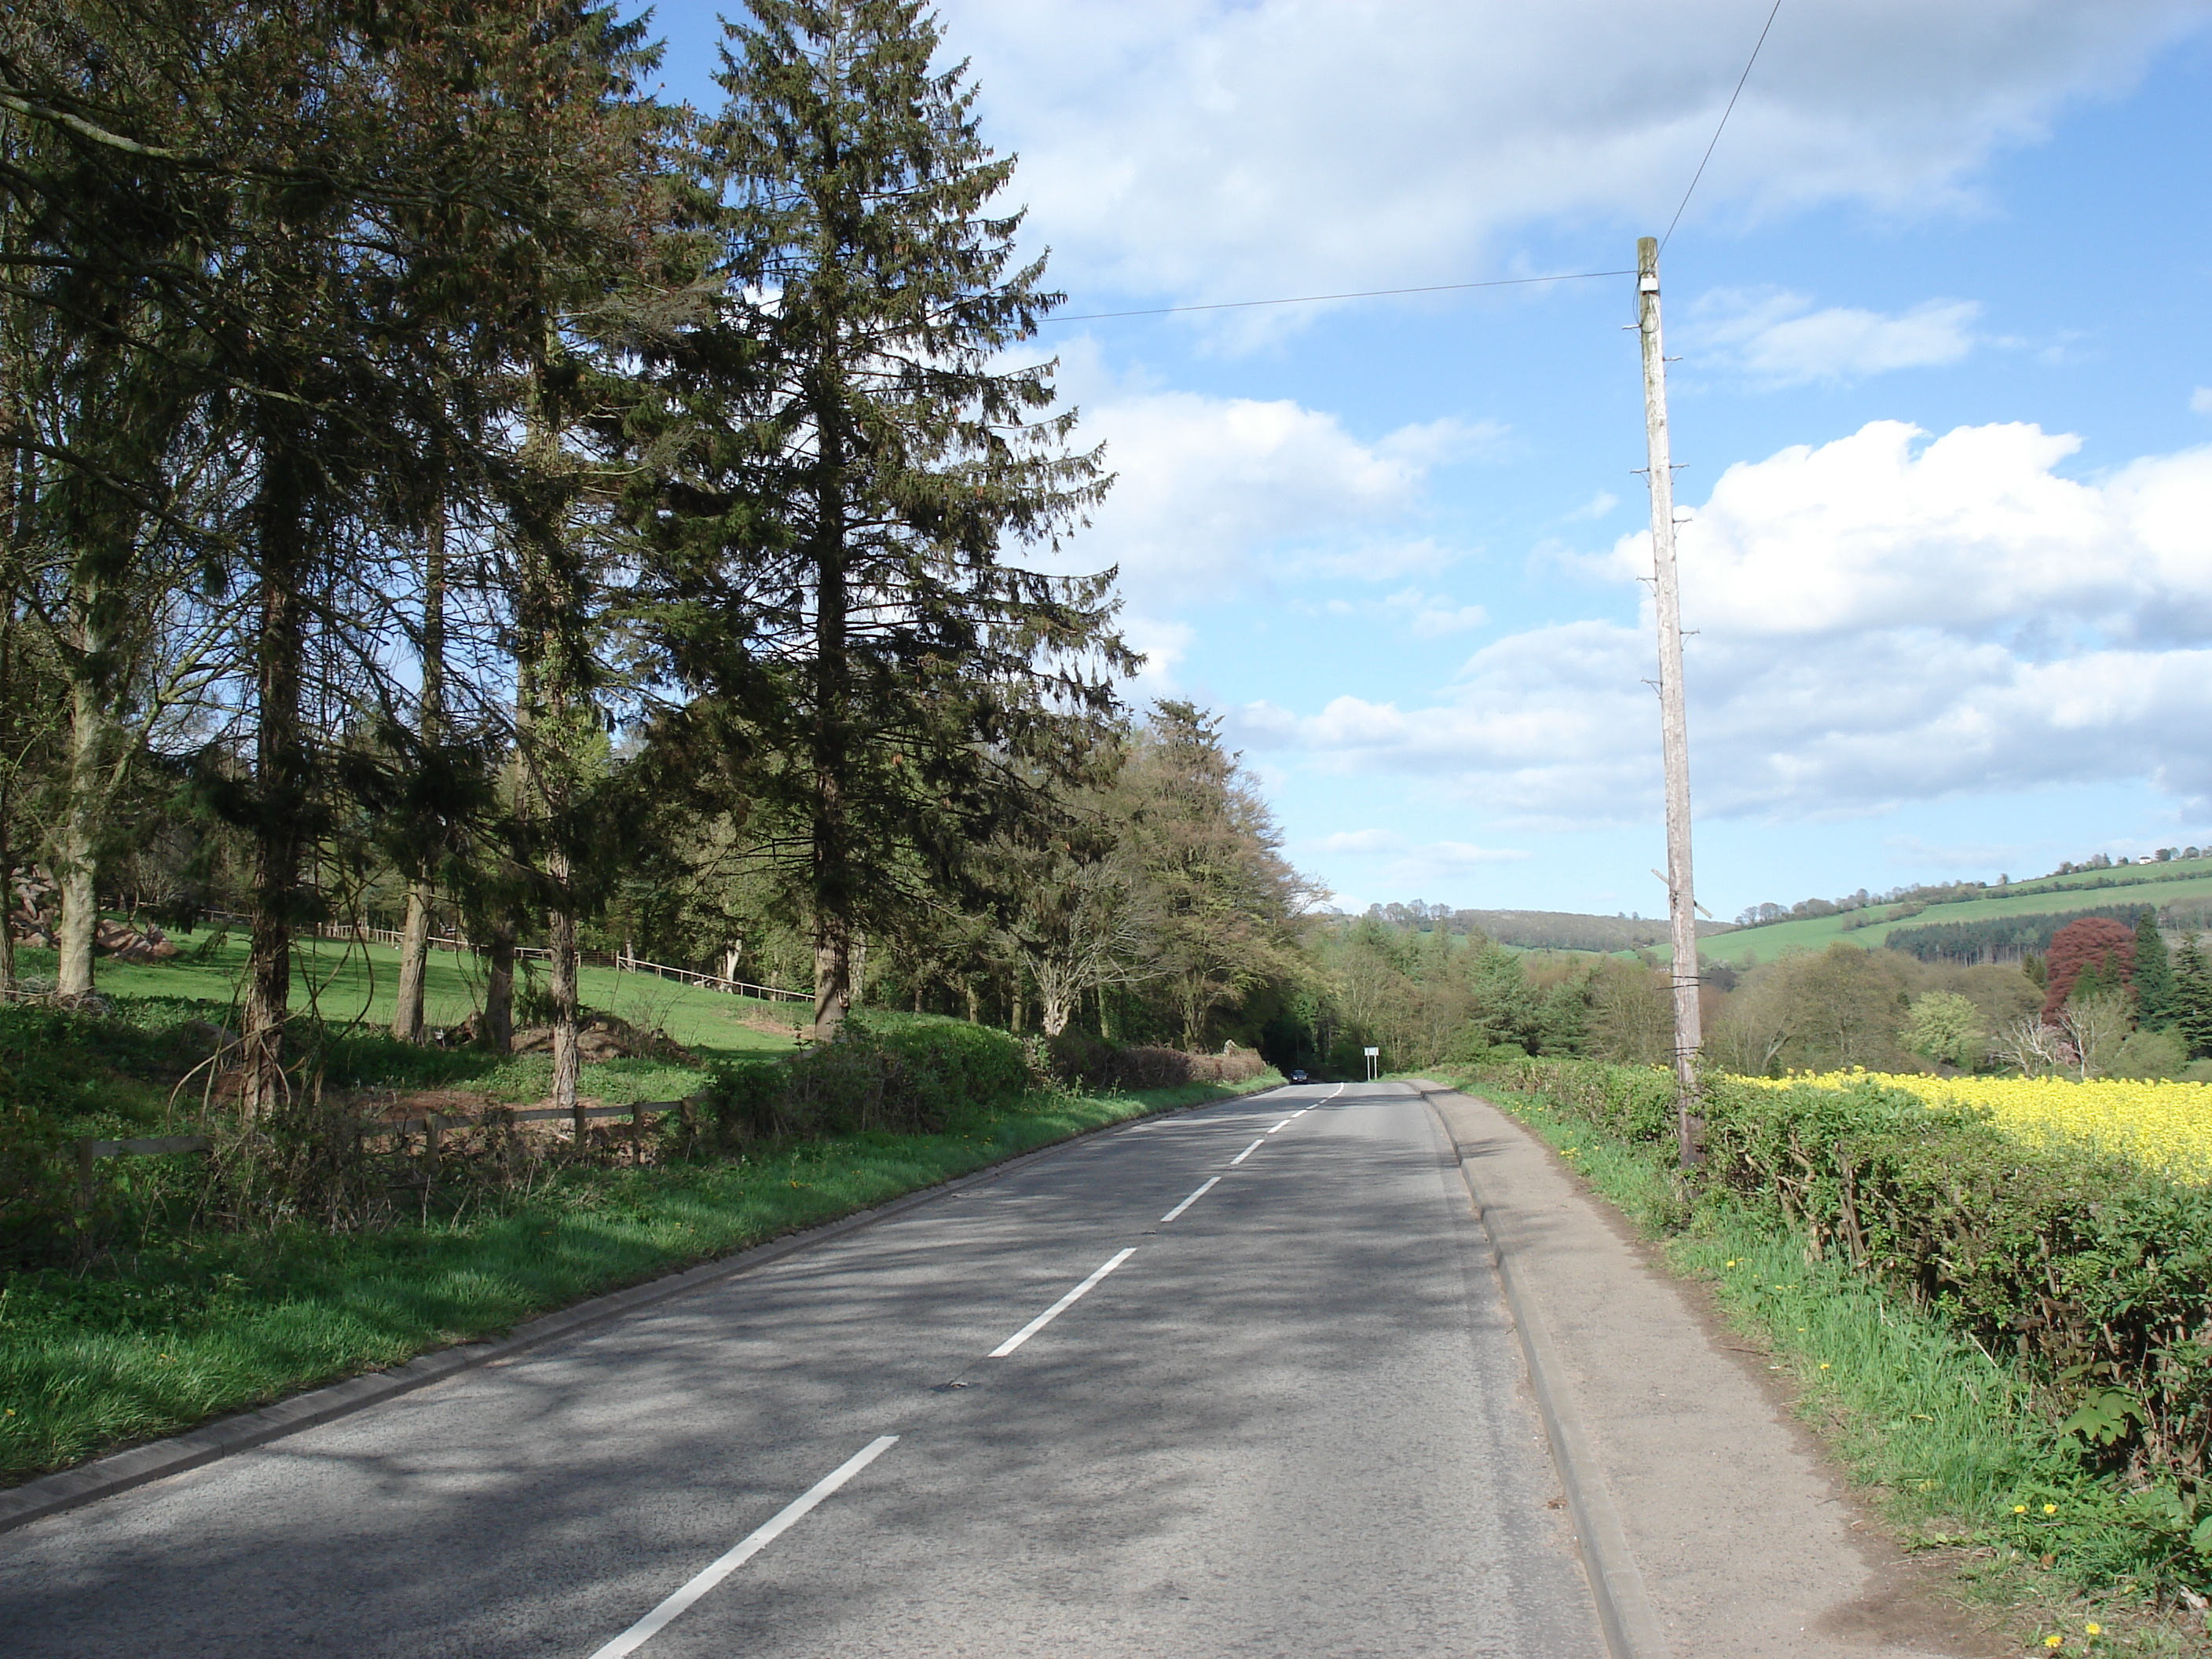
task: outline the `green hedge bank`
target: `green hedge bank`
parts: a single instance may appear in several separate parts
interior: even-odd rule
[[[2212,1487],[2205,1479],[2212,1425],[2212,1192],[2178,1183],[2090,1147],[2025,1145],[1971,1109],[1937,1109],[1869,1080],[1844,1088],[1772,1088],[1717,1079],[1706,1091],[1700,1167],[1674,1187],[1660,1221],[1681,1233],[1750,1220],[1798,1240],[1807,1263],[1844,1272],[1967,1340],[2005,1373],[2015,1408],[2037,1419],[2028,1431],[2106,1500],[2130,1547],[2105,1563],[2164,1588],[2200,1595],[2212,1578]],[[1674,1155],[1674,1082],[1668,1071],[1577,1061],[1528,1060],[1455,1073],[1470,1087],[1517,1095],[1667,1165]]]

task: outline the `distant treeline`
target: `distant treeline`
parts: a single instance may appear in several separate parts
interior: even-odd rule
[[[1370,907],[1366,916],[1389,926],[1463,934],[1479,933],[1500,944],[1523,949],[1549,949],[1607,953],[1645,949],[1665,945],[1670,938],[1668,919],[1527,910],[1455,909],[1417,901]],[[1697,925],[1700,937],[1733,931],[1729,924],[1702,921]]]
[[[1924,963],[1951,963],[1966,965],[2012,963],[2046,952],[2055,934],[2068,924],[2085,917],[2109,918],[2133,927],[2151,906],[2140,902],[1971,921],[1930,924],[1893,930],[1885,941],[1887,948],[1905,953]]]

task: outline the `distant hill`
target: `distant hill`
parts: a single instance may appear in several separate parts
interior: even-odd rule
[[[1365,915],[1389,926],[1431,931],[1438,927],[1456,934],[1477,930],[1501,944],[1516,948],[1562,950],[1607,953],[1666,947],[1669,929],[1666,919],[1530,910],[1454,909],[1417,902],[1371,906]],[[1700,939],[1732,931],[1730,924],[1702,921],[1697,924]]]
[[[2051,933],[2065,920],[2088,913],[2127,918],[2152,907],[2167,928],[2199,930],[2212,923],[2212,857],[2201,856],[2123,865],[2113,863],[2075,867],[2032,880],[1912,890],[1911,896],[1827,907],[1825,912],[1739,927],[1703,953],[1741,965],[1797,951],[1820,950],[1838,939],[1870,949],[1890,944],[1931,959],[2008,961],[2046,945]]]
[[[1453,913],[1499,943],[1515,947],[1606,952],[1638,950],[1666,945],[1670,931],[1665,918],[1632,918],[1534,910],[1464,910]],[[1734,931],[1730,924],[1700,921],[1697,927],[1700,939]]]

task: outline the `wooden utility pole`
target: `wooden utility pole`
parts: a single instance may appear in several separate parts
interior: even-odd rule
[[[1638,289],[1647,434],[1664,770],[1674,1026],[1674,1063],[1678,1083],[1678,1151],[1684,1168],[1692,1162],[1692,1117],[1698,1091],[1698,1060],[1702,1043],[1682,647],[1661,313],[1657,238],[1644,237],[1638,244]]]

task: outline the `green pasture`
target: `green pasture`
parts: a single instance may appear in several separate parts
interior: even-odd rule
[[[1931,905],[1917,913],[1855,928],[1846,925],[1869,914],[1864,910],[1742,929],[1700,941],[1705,957],[1745,965],[1753,960],[1771,961],[1792,951],[1818,951],[1838,939],[1869,949],[1880,948],[1893,928],[1953,922],[1966,922],[2132,903],[2166,903],[2212,898],[2212,867],[2201,860],[2142,867],[2142,879],[2100,887],[2087,885],[2092,878],[2130,875],[2135,870],[2081,872],[2075,876],[2011,884],[1985,898]]]
[[[680,984],[653,975],[585,967],[580,973],[580,994],[587,1007],[620,1017],[643,1029],[659,1029],[679,1043],[706,1054],[793,1048],[791,1038],[744,1022],[789,1024],[811,1017],[807,1006],[734,996]],[[388,1026],[396,1007],[398,949],[386,945],[301,940],[295,945],[293,1003],[296,1009],[315,1011],[330,1025]],[[98,962],[95,983],[102,992],[124,997],[186,998],[227,1005],[240,996],[247,945],[243,931],[172,935],[183,954],[167,963]],[[473,957],[444,949],[430,955],[425,999],[426,1021],[434,1027],[458,1024],[483,1003],[483,963]],[[52,952],[24,950],[19,971],[33,975],[53,972]]]

